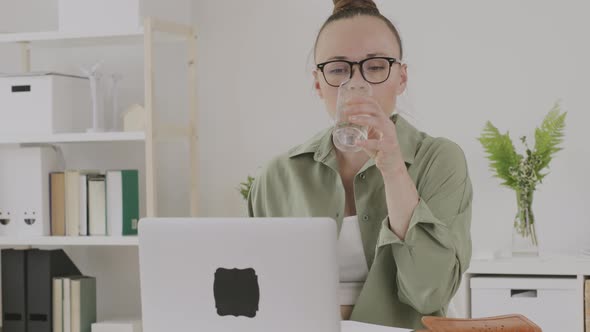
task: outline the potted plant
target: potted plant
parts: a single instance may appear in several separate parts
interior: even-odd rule
[[[548,173],[544,171],[549,165],[555,154],[562,149],[559,145],[563,142],[566,112],[560,112],[560,106],[558,101],[546,116],[541,125],[535,131],[535,145],[533,150],[528,146],[526,135],[519,138],[525,147],[525,155],[517,153],[508,132],[502,134],[489,120],[486,124],[479,140],[483,146],[490,163],[490,169],[494,175],[502,180],[502,185],[514,190],[516,194],[517,206],[517,212],[515,216],[513,226],[512,255],[538,255],[538,239],[535,227],[535,218],[532,207],[535,189],[542,181]]]
[[[252,185],[255,179],[255,178],[249,175],[248,175],[247,179],[245,182],[241,182],[240,185],[240,187],[238,189],[244,200],[247,200]]]

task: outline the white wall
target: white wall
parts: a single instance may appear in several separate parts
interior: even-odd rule
[[[398,26],[404,42],[410,77],[409,91],[403,99],[403,108],[412,114],[418,127],[435,136],[446,136],[460,144],[466,153],[475,191],[472,232],[475,252],[481,253],[510,247],[512,221],[516,208],[513,191],[499,186],[499,181],[491,176],[482,148],[477,139],[486,120],[490,120],[503,131],[510,130],[517,147],[521,148],[518,137],[525,134],[532,138],[533,131],[559,97],[568,111],[564,149],[551,164],[551,173],[536,193],[534,206],[542,251],[572,253],[585,246],[590,246],[589,193],[590,179],[586,174],[590,161],[585,129],[589,120],[590,101],[587,95],[590,84],[590,47],[588,40],[590,3],[579,1],[512,1],[476,2],[464,0],[418,2],[383,0],[377,2],[382,12]],[[312,66],[311,51],[316,33],[332,8],[332,1],[221,0],[193,2],[193,17],[199,36],[199,95],[202,173],[202,213],[210,216],[241,215],[245,214],[245,205],[234,189],[248,174],[253,174],[270,158],[303,141],[329,123],[321,102],[313,93],[310,73]]]
[[[535,0],[480,2],[452,0],[424,2],[384,0],[378,2],[383,13],[392,19],[402,33],[410,76],[409,90],[404,99],[403,110],[411,113],[417,126],[435,136],[446,136],[460,144],[467,155],[475,192],[472,233],[475,251],[479,253],[509,247],[512,219],[516,209],[513,191],[500,187],[487,168],[488,163],[477,140],[485,121],[490,120],[503,130],[510,130],[516,138],[524,134],[530,135],[557,98],[562,98],[569,112],[565,148],[552,164],[551,173],[539,188],[534,207],[538,223],[538,231],[543,251],[574,253],[580,248],[590,246],[589,194],[590,180],[585,171],[590,164],[584,129],[590,121],[590,99],[586,97],[590,79],[590,47],[588,40],[590,3],[576,0],[540,1]],[[204,216],[245,216],[246,207],[237,190],[238,184],[274,156],[303,141],[330,123],[321,103],[312,90],[312,47],[317,31],[333,7],[330,0],[193,0],[192,16],[198,35],[198,89],[200,117],[201,211]],[[129,73],[122,85],[121,103],[131,103],[142,99],[141,49],[123,48],[119,49],[62,51],[41,51],[32,57],[38,69],[76,70],[74,63],[87,65],[102,57],[112,69]],[[18,70],[18,48],[0,46],[0,72]],[[104,302],[102,312],[104,317],[117,310]],[[137,268],[129,257],[129,275],[137,277]],[[134,287],[129,293],[137,301],[138,288]],[[174,194],[174,188],[165,188],[163,195]],[[139,312],[136,302],[130,313]],[[126,256],[121,259],[121,266],[125,266]]]

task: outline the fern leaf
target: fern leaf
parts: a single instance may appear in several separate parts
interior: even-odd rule
[[[540,127],[535,130],[535,154],[541,159],[535,170],[539,176],[540,175],[540,171],[547,167],[555,154],[562,149],[559,145],[563,142],[565,123],[565,119],[567,112],[560,113],[560,106],[557,102],[544,119]],[[541,178],[545,176],[545,173]]]
[[[480,141],[484,148],[490,161],[490,170],[495,173],[495,176],[503,180],[502,186],[503,185],[514,189],[517,185],[516,179],[512,177],[509,170],[513,167],[518,167],[519,162],[523,157],[517,153],[508,132],[505,134],[501,134],[497,128],[492,123],[488,121],[485,126],[481,136],[478,140]]]

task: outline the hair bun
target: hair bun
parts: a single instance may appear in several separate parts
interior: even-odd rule
[[[372,0],[333,0],[334,6],[333,14],[343,11],[354,10],[372,10],[379,14],[378,6]]]

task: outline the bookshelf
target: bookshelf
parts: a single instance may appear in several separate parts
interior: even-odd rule
[[[0,43],[22,43],[33,44],[40,47],[79,47],[124,44],[138,44],[142,43],[145,31],[142,27],[134,31],[114,31],[110,33],[91,34],[75,33],[67,33],[56,31],[25,33],[6,33],[0,34]]]
[[[191,26],[170,22],[149,17],[144,20],[143,27],[132,31],[113,31],[97,34],[65,33],[59,32],[21,33],[0,34],[0,44],[13,44],[20,48],[20,68],[22,72],[32,72],[31,55],[39,50],[45,53],[73,48],[104,48],[107,53],[113,50],[112,46],[134,46],[141,50],[143,58],[143,79],[140,85],[143,89],[143,107],[146,112],[145,130],[138,132],[61,133],[55,134],[8,135],[0,133],[0,160],[2,156],[2,146],[37,146],[56,145],[63,149],[66,156],[75,156],[74,161],[66,160],[66,169],[117,169],[136,168],[140,170],[140,217],[160,217],[158,193],[169,182],[177,184],[170,174],[170,170],[161,166],[162,159],[169,158],[158,153],[167,143],[180,141],[188,147],[187,164],[182,167],[188,171],[188,179],[182,179],[181,185],[185,185],[187,213],[191,216],[197,216],[198,160],[197,140],[196,63],[196,34]],[[97,277],[97,298],[98,320],[102,320],[122,317],[138,317],[141,313],[139,278],[138,236],[46,236],[30,237],[3,235],[0,239],[0,249],[19,248],[63,249],[84,274]],[[188,90],[185,102],[187,106],[182,112],[182,120],[172,114],[175,122],[167,122],[155,111],[174,113],[157,103],[156,92],[161,93],[166,87],[160,84],[155,65],[158,59],[154,44],[163,40],[179,42],[189,51],[180,55],[187,60],[179,64],[184,69],[174,77]]]
[[[144,54],[144,107],[146,111],[146,128],[144,132],[67,133],[48,135],[0,135],[0,144],[54,144],[67,143],[120,142],[130,141],[143,142],[145,153],[146,217],[154,217],[158,215],[156,200],[157,195],[155,155],[155,143],[159,140],[170,139],[170,136],[179,136],[188,142],[190,154],[190,216],[197,216],[197,164],[196,125],[197,121],[196,100],[196,36],[191,26],[170,22],[148,17],[144,21],[143,27],[134,31],[122,31],[88,35],[76,33],[50,32],[0,34],[0,43],[9,43],[21,45],[21,68],[23,72],[31,72],[31,54],[32,46],[39,47],[65,47],[106,46],[134,44],[143,44]],[[186,127],[175,126],[173,135],[169,134],[170,130],[160,130],[165,133],[156,133],[157,119],[154,115],[155,101],[154,44],[157,37],[167,36],[172,40],[185,40],[188,46],[187,73],[186,81],[189,93],[189,118],[185,119]]]
[[[128,141],[145,142],[146,137],[144,132],[107,132],[103,133],[63,133],[47,135],[4,135],[0,134],[0,144],[51,144],[74,143],[110,142],[124,142]]]
[[[83,236],[76,237],[72,236],[56,236],[34,237],[24,237],[0,236],[0,248],[22,247],[26,246],[41,247],[59,247],[76,246],[81,247],[86,246],[90,247],[97,246],[111,246],[115,247],[119,246],[134,247],[138,246],[138,238],[135,236]]]

